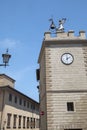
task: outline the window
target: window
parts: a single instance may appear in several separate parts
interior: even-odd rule
[[[30,125],[31,129],[35,128],[35,118],[31,118],[30,123]]]
[[[14,115],[13,118],[13,128],[17,128],[16,127],[17,115]]]
[[[29,128],[29,117],[27,117],[27,128]]]
[[[23,128],[25,128],[25,119],[26,119],[24,115],[23,120]]]
[[[20,98],[19,100],[19,104],[22,105],[22,99]]]
[[[19,119],[18,128],[21,128],[21,116],[19,116]]]
[[[31,109],[34,110],[35,110],[35,104],[31,104]]]
[[[24,106],[26,106],[26,101],[24,99]]]
[[[27,102],[27,108],[29,108],[29,102]]]
[[[30,127],[32,130],[32,118],[30,118]]]
[[[17,96],[15,96],[14,101],[16,104],[17,102]]]
[[[36,119],[36,128],[39,128],[39,119]]]
[[[11,126],[10,127],[11,123],[11,114],[9,112],[7,115],[7,128],[10,128]]]
[[[74,111],[74,103],[72,102],[67,102],[67,111]]]
[[[33,118],[33,128],[35,128],[35,118]]]
[[[12,101],[12,94],[9,94],[9,101]]]
[[[36,75],[37,81],[40,80],[40,69],[37,69],[36,71]]]

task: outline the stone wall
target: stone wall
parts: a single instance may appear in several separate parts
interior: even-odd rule
[[[83,130],[87,129],[87,42],[84,31],[80,31],[78,36],[74,36],[74,32],[72,31],[67,32],[69,33],[62,32],[58,32],[56,33],[56,37],[51,37],[51,36],[50,32],[46,32],[44,36],[44,38],[41,49],[38,61],[40,65],[40,108],[43,109],[44,113],[45,113],[41,118],[41,124],[40,129],[43,130],[53,130],[62,129],[60,130],[69,129],[83,129]],[[69,65],[64,65],[66,64],[62,63],[61,58],[64,53],[69,53],[73,55],[74,59],[73,63]],[[67,102],[73,102],[74,104],[74,111],[67,111]]]

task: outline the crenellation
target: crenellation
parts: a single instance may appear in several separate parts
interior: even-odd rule
[[[56,37],[54,38],[62,38],[62,39],[67,37],[68,35],[68,34],[63,32],[59,32],[57,31],[56,33]]]
[[[75,31],[71,30],[69,31],[68,32],[68,36],[70,37],[74,37],[74,32]]]
[[[81,30],[80,32],[79,30],[79,37],[83,37],[81,38],[86,39],[86,36],[85,31]]]
[[[51,32],[49,31],[50,32],[45,32],[44,35],[44,40],[54,40],[63,39],[63,40],[67,39],[71,40],[70,39],[74,40],[72,39],[86,39],[86,35],[84,30],[83,32],[83,30],[79,31],[79,36],[75,36],[74,33],[74,32],[75,31],[71,30],[67,32],[56,31],[56,35],[53,37],[51,36]]]

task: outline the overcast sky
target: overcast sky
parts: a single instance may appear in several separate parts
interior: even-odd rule
[[[74,30],[75,31],[75,35],[79,35],[79,30],[83,30],[87,32],[87,0],[0,0],[0,55],[5,52],[8,47],[9,51],[9,52],[12,56],[9,63],[10,66],[6,68],[2,67],[0,67],[0,73],[4,73],[16,80],[15,87],[18,90],[37,101],[38,101],[38,92],[37,87],[38,83],[36,80],[36,69],[38,68],[38,64],[37,62],[42,42],[42,41],[44,37],[44,32],[45,32],[49,30],[50,23],[48,19],[53,18],[56,25],[57,27],[59,19],[65,18],[67,19],[65,25],[64,24],[65,30],[66,32],[70,30]],[[2,58],[0,58],[0,62],[2,63]]]

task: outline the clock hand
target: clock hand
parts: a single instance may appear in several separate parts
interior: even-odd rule
[[[67,55],[66,58],[67,61],[69,59]]]
[[[70,59],[70,57],[66,57],[66,60]]]

